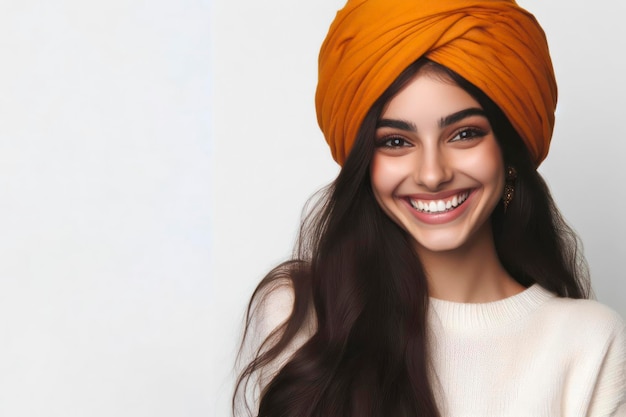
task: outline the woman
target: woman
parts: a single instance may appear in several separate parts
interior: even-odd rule
[[[253,358],[241,375],[237,391],[244,394],[256,382],[259,389],[253,412],[261,416],[587,416],[626,415],[626,340],[624,323],[613,311],[588,299],[590,291],[584,263],[577,250],[575,234],[564,224],[537,169],[548,152],[554,121],[556,85],[544,34],[534,17],[509,0],[350,0],[337,16],[321,49],[316,101],[318,122],[342,171],[305,220],[294,259],[273,269],[257,288],[249,308],[247,337]]]

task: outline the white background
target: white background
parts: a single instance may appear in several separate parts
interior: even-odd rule
[[[289,255],[304,202],[317,189],[331,180],[338,172],[316,124],[313,104],[318,50],[329,24],[344,0],[319,0],[314,2],[201,0],[162,1],[112,0],[98,2],[23,0],[2,2],[0,10],[0,416],[227,416],[233,381],[231,371],[244,309],[253,288],[268,269]],[[625,63],[621,55],[626,30],[621,21],[626,5],[608,0],[597,1],[591,10],[588,2],[524,0],[520,3],[535,13],[548,34],[560,87],[559,111],[551,155],[541,167],[564,214],[583,238],[598,298],[626,316],[622,259],[626,254],[623,185]]]
[[[209,386],[213,358],[210,325],[210,241],[209,40],[209,5],[207,1],[155,1],[5,0],[0,8],[0,417],[185,416],[211,416]]]

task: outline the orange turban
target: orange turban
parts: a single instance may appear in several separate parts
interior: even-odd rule
[[[403,70],[419,58],[426,57],[452,70],[479,88],[501,108],[526,144],[537,166],[546,157],[553,129],[557,94],[557,88],[545,35],[533,15],[521,8],[512,0],[349,0],[344,8],[339,11],[322,46],[319,57],[319,78],[316,95],[318,122],[330,147],[334,159],[342,166],[352,146],[364,117],[374,103]]]

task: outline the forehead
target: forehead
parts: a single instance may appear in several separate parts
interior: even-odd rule
[[[409,120],[418,125],[423,124],[437,123],[443,117],[468,108],[482,108],[478,102],[468,93],[452,81],[440,74],[428,72],[420,72],[413,77],[384,107],[380,118]]]

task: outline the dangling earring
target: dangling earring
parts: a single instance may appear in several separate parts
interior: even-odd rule
[[[508,166],[506,173],[506,180],[504,190],[503,200],[504,208],[505,213],[514,196],[515,186],[515,181],[517,177],[517,172],[512,166]]]

